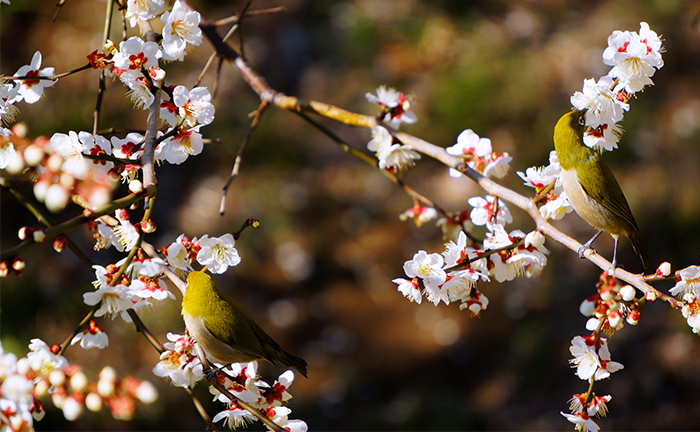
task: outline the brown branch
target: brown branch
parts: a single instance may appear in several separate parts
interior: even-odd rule
[[[215,27],[211,21],[203,20],[200,24],[203,33],[221,56],[232,62],[239,70],[243,78],[261,99],[281,109],[296,112],[312,113],[350,125],[368,128],[377,125],[377,118],[352,112],[324,103],[313,101],[306,101],[277,92],[268,85],[264,78],[251,68],[232,47],[223,42]],[[581,247],[580,243],[553,227],[540,213],[535,203],[530,199],[497,183],[471,168],[459,158],[449,155],[443,148],[416,137],[385,126],[400,141],[452,168],[457,169],[481,186],[487,193],[510,202],[528,213],[541,232],[575,252]],[[634,274],[621,269],[616,269],[615,276],[644,292],[651,292],[676,308],[680,308],[683,303],[657,290],[647,283],[642,274]],[[605,271],[611,268],[611,263],[589,248],[583,256]]]

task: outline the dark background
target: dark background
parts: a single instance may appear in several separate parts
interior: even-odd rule
[[[549,264],[539,278],[480,285],[491,303],[480,319],[471,319],[456,305],[411,304],[401,296],[390,279],[403,276],[402,264],[420,249],[442,252],[442,234],[432,223],[418,229],[396,217],[413,202],[375,169],[350,156],[294,114],[269,108],[244,155],[240,176],[230,188],[226,216],[217,215],[221,192],[258,100],[231,65],[223,65],[219,79],[215,122],[203,129],[205,136],[221,140],[180,166],[162,165],[157,171],[159,186],[155,212],[158,231],[146,239],[160,248],[183,232],[191,237],[236,231],[247,217],[261,220],[260,231],[246,231],[237,244],[243,262],[214,280],[283,346],[309,361],[309,379],[298,378],[291,389],[292,418],[304,419],[313,430],[573,430],[559,412],[568,410],[568,398],[587,389],[568,365],[570,339],[587,333],[578,306],[593,290],[601,270],[548,239]],[[653,78],[655,84],[632,100],[619,150],[606,155],[634,212],[653,267],[668,260],[676,270],[699,262],[700,156],[697,144],[700,122],[698,2],[674,0],[638,1],[308,1],[258,0],[251,9],[286,6],[286,12],[244,20],[241,30],[249,62],[279,91],[372,115],[378,111],[363,96],[383,83],[413,95],[418,122],[402,129],[438,145],[449,147],[464,128],[491,139],[495,151],[511,153],[513,171],[502,183],[524,194],[531,193],[514,173],[547,162],[555,121],[570,108],[569,97],[582,87],[583,79],[608,73],[600,58],[612,30],[638,31],[643,20],[665,40],[664,67]],[[643,308],[639,326],[621,329],[610,341],[611,356],[626,367],[595,387],[597,395],[612,394],[609,418],[597,421],[606,430],[700,430],[700,343],[679,312],[660,302]],[[4,349],[23,356],[32,337],[59,344],[90,309],[81,301],[95,275],[67,251],[57,255],[48,244],[28,251],[25,275],[2,279],[0,328]],[[35,424],[38,430],[201,430],[204,426],[185,393],[151,374],[159,354],[122,319],[98,321],[110,336],[110,346],[102,351],[71,348],[65,354],[93,379],[104,364],[157,384],[161,397],[154,405],[138,407],[134,422],[113,421],[107,412],[86,414],[71,424],[47,401],[47,418]],[[14,0],[1,8],[0,72],[11,75],[40,49],[47,65],[61,73],[86,63],[85,56],[100,45],[105,3],[92,0],[68,0],[53,24],[54,0]],[[89,71],[60,80],[36,105],[21,104],[18,120],[27,122],[30,137],[91,129],[98,73]],[[470,180],[449,178],[445,167],[426,157],[403,177],[408,184],[455,213],[467,207],[467,198],[483,194]],[[133,111],[120,82],[108,82],[101,127],[144,128],[145,111]],[[179,63],[166,65],[167,81],[191,86],[212,50],[206,41]],[[16,245],[19,226],[39,226],[10,196],[2,195],[2,248]],[[142,317],[162,342],[167,332],[183,333],[178,296]],[[191,1],[206,18],[216,19],[234,15],[243,2]],[[90,234],[82,227],[71,235],[102,266],[121,258],[113,249],[94,254]],[[356,148],[365,151],[370,131],[322,121]],[[574,214],[554,225],[583,242],[593,230]],[[642,269],[625,238],[617,261],[633,272]],[[515,221],[508,228],[529,231],[535,227],[525,214],[511,206]],[[212,417],[222,407],[211,403],[204,385],[196,388]],[[601,254],[611,255],[612,240],[601,237],[596,244]],[[263,377],[271,382],[283,369],[263,366]],[[71,206],[55,218],[62,221],[80,212]],[[114,22],[112,39],[121,39],[120,23]],[[203,82],[212,90],[216,76],[211,72]],[[128,193],[122,184],[113,196]]]

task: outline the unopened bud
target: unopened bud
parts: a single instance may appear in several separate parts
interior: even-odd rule
[[[32,144],[25,149],[23,153],[24,160],[26,164],[33,167],[39,165],[42,161],[45,155],[45,153],[43,149],[36,145]]]
[[[143,221],[139,224],[143,232],[147,233],[151,233],[155,232],[156,228],[156,226],[152,219],[147,219],[149,220]]]
[[[141,181],[139,180],[132,180],[129,184],[129,190],[134,194],[139,194],[144,191],[143,190],[143,185]]]
[[[24,270],[26,266],[24,259],[20,257],[15,257],[12,263],[12,268],[17,274],[21,274]]]
[[[85,374],[81,370],[72,376],[69,382],[71,389],[75,391],[81,391],[86,388],[88,384],[88,380]]]
[[[98,393],[92,392],[86,396],[85,400],[85,404],[88,409],[93,412],[97,412],[101,410],[103,404],[102,397]]]
[[[90,219],[92,219],[94,216],[94,212],[90,209],[84,209],[82,213],[83,217]]]
[[[635,310],[629,311],[626,317],[626,321],[631,325],[637,325],[639,322],[640,316],[640,312]]]
[[[38,201],[43,202],[44,202],[46,195],[47,191],[51,185],[52,184],[48,181],[43,180],[45,181],[39,181],[35,183],[33,188],[34,194]]]
[[[27,134],[28,130],[27,126],[25,122],[17,122],[11,129],[14,134],[18,137],[21,138],[25,138]]]
[[[52,386],[61,386],[65,383],[66,379],[66,376],[64,372],[59,370],[54,370],[50,373],[49,378],[49,382],[50,382]]]
[[[59,154],[55,153],[49,157],[47,163],[47,168],[53,172],[57,172],[56,173],[60,171],[64,161],[63,157]]]
[[[58,184],[53,184],[47,189],[44,201],[46,206],[48,210],[55,213],[60,211],[64,209],[68,203],[69,199],[69,194],[64,187]]]
[[[62,409],[65,418],[69,421],[73,421],[77,419],[81,415],[83,411],[83,404],[74,396],[69,397],[64,401]]]
[[[38,399],[34,398],[30,406],[30,411],[34,420],[39,421],[41,421],[44,417],[46,413],[45,409],[41,403]]]
[[[649,302],[654,302],[657,298],[657,294],[653,291],[647,291],[645,294],[645,299]]]
[[[42,229],[38,229],[40,230],[35,230],[33,233],[33,239],[35,243],[42,243],[46,237],[46,232]]]
[[[42,397],[47,395],[49,390],[52,387],[47,379],[41,379],[35,386],[35,392],[34,392],[36,397]]]
[[[53,243],[53,249],[57,252],[59,253],[63,251],[66,245],[66,236],[63,234],[59,234],[56,238]]]
[[[2,261],[1,263],[0,261],[0,277],[6,277],[8,274],[9,273],[8,264],[6,261]]]
[[[625,285],[625,286],[621,288],[620,293],[621,296],[624,301],[629,301],[627,302],[634,300],[636,295],[636,291],[633,287],[629,285]]]
[[[591,318],[587,321],[586,325],[586,329],[590,331],[595,331],[598,327],[600,322],[598,318]]]
[[[608,323],[613,329],[618,330],[623,326],[622,317],[619,311],[614,311],[608,314]]]
[[[19,229],[18,234],[19,239],[23,241],[26,240],[33,234],[34,228],[26,226],[24,226]]]
[[[580,313],[584,316],[593,316],[596,312],[596,302],[589,299],[585,299],[581,304],[579,308]]]
[[[664,262],[659,265],[659,266],[656,271],[656,275],[663,277],[668,277],[671,273],[671,264],[668,262]]]
[[[7,167],[5,168],[8,173],[15,175],[20,173],[24,170],[26,165],[23,157],[17,152],[13,152],[10,156]]]

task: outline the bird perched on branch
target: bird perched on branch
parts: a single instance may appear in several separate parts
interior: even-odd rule
[[[274,364],[277,361],[296,370],[307,377],[307,365],[306,361],[284,350],[253,321],[239,306],[222,296],[209,275],[201,271],[192,271],[187,278],[187,286],[182,303],[182,313],[187,329],[196,342],[203,348],[208,359],[222,364],[238,363],[264,359]]]
[[[555,127],[554,134],[555,149],[562,170],[560,177],[565,192],[574,209],[580,217],[599,231],[578,250],[579,256],[583,257],[584,252],[603,231],[609,233],[615,241],[612,263],[612,268],[616,268],[616,256],[619,237],[624,236],[629,238],[645,269],[648,262],[647,254],[641,241],[638,227],[623,193],[611,170],[602,158],[600,152],[586,146],[582,140],[585,129],[585,111],[574,110],[562,116]]]

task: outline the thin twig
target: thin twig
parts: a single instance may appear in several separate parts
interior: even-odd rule
[[[55,22],[56,19],[63,6],[66,1],[67,0],[59,0],[56,5],[56,11],[52,19],[52,22]]]
[[[262,102],[255,112],[252,122],[241,144],[235,159],[231,173],[223,188],[222,198],[221,199],[219,212],[222,217],[225,213],[227,192],[230,185],[238,175],[243,153],[255,130],[265,109],[269,105],[265,102]]]
[[[258,10],[246,12],[242,17],[245,18],[257,16],[267,14],[272,14],[287,11],[287,8],[282,6],[283,7],[278,7]],[[226,18],[214,21],[214,25],[218,27],[223,26],[230,24],[234,24],[239,22],[239,15],[233,15],[233,16]]]

